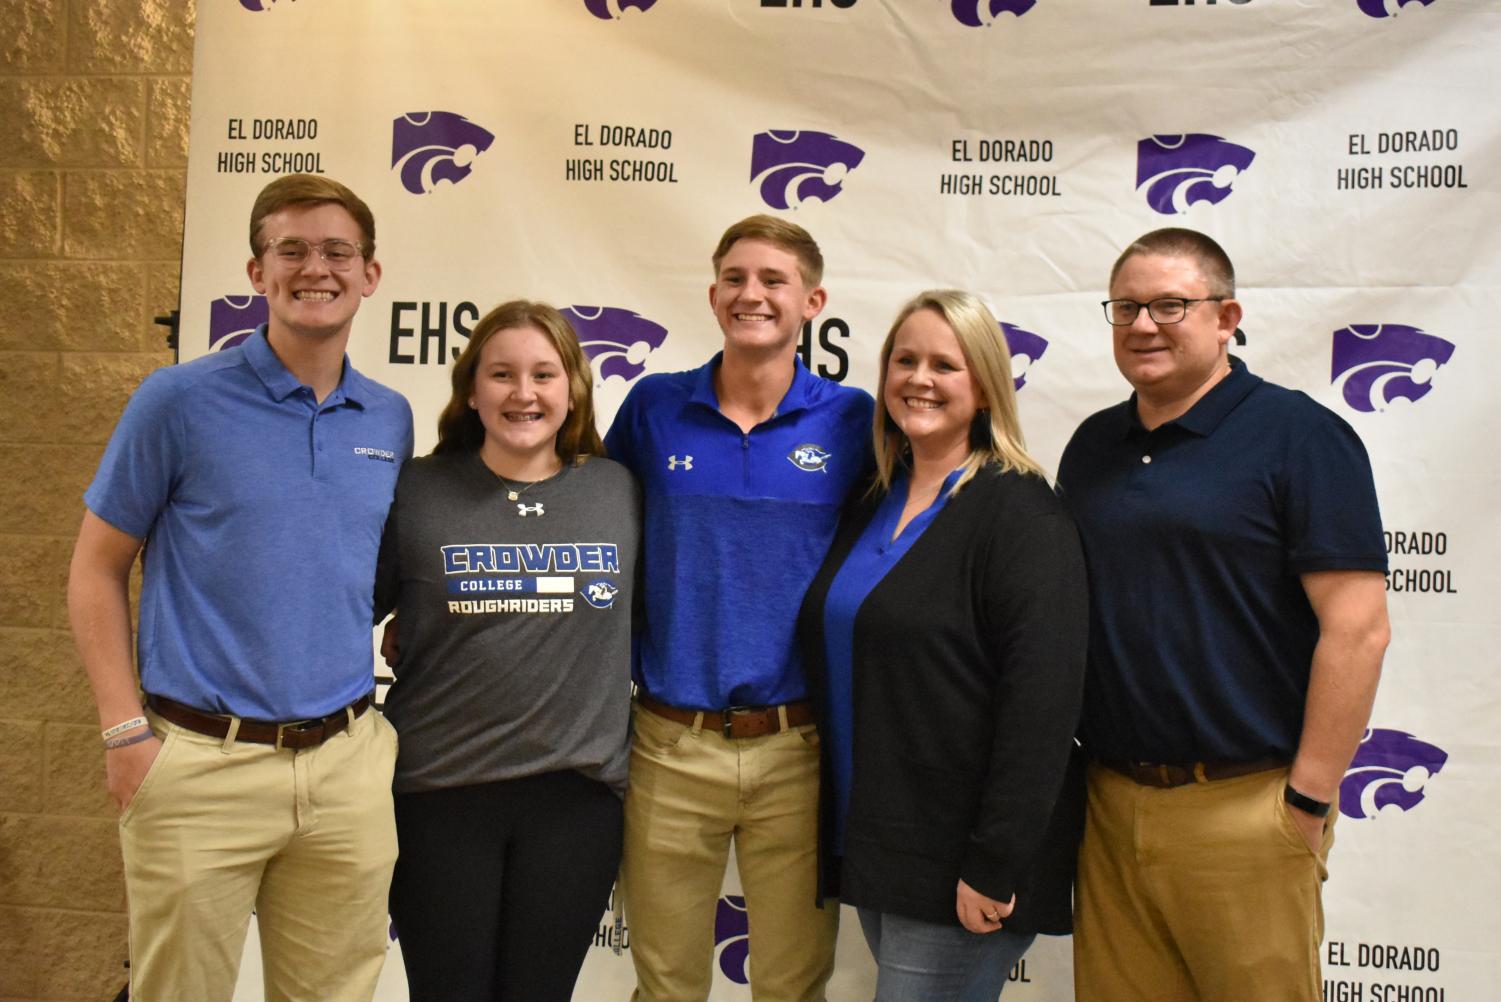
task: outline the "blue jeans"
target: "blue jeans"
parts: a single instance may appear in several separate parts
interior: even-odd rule
[[[1032,943],[1036,936],[1016,934],[1003,929],[987,934],[974,934],[957,924],[937,924],[862,908],[856,910],[862,931],[879,967],[875,1002],[995,1002],[1006,983],[1008,975]]]

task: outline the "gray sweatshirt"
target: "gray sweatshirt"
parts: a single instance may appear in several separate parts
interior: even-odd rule
[[[627,772],[632,606],[637,570],[641,512],[640,491],[624,466],[597,457],[523,489],[517,501],[474,452],[418,458],[403,466],[383,541],[376,599],[377,614],[394,606],[398,614],[401,657],[384,709],[401,737],[394,787],[398,794],[473,784],[572,769],[624,793]]]

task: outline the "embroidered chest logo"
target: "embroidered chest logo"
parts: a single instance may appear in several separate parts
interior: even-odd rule
[[[819,445],[810,443],[806,443],[796,447],[787,457],[790,462],[801,470],[812,472],[827,472],[826,467],[831,454]]]
[[[691,471],[693,468],[693,456],[687,455],[680,458],[676,455],[670,455],[668,458],[668,468],[670,471],[685,470]]]
[[[539,502],[529,506],[523,503],[517,503],[517,514],[521,517],[526,517],[530,514],[540,517],[545,515],[543,503]]]
[[[588,583],[580,593],[587,603],[591,606],[598,609],[606,609],[612,606],[619,589],[616,585],[607,580],[599,580]]]
[[[365,447],[361,446],[353,449],[355,455],[363,456],[367,458],[395,464],[396,459],[396,455],[393,451],[389,450],[372,447]]]

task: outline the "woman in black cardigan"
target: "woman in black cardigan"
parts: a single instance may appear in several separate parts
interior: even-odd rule
[[[1022,444],[1007,347],[992,314],[971,294],[941,290],[922,293],[903,308],[882,348],[874,428],[878,483],[846,518],[801,610],[800,639],[820,722],[824,753],[822,891],[855,906],[878,966],[877,1002],[995,999],[1035,934],[1069,932],[1073,862],[1082,812],[1082,793],[1068,777],[1081,693],[1088,626],[1084,565],[1075,529]]]

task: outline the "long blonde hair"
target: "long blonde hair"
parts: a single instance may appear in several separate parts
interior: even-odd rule
[[[878,389],[875,400],[873,439],[879,489],[889,492],[897,466],[911,470],[910,443],[887,411],[884,399],[887,373],[897,331],[912,314],[925,308],[936,312],[953,331],[969,369],[989,408],[978,413],[971,435],[971,450],[962,467],[963,471],[949,493],[953,497],[984,465],[995,464],[1002,470],[1044,476],[1041,466],[1027,453],[1017,408],[1010,353],[999,324],[979,297],[965,291],[940,289],[923,291],[901,307],[880,351]]]

